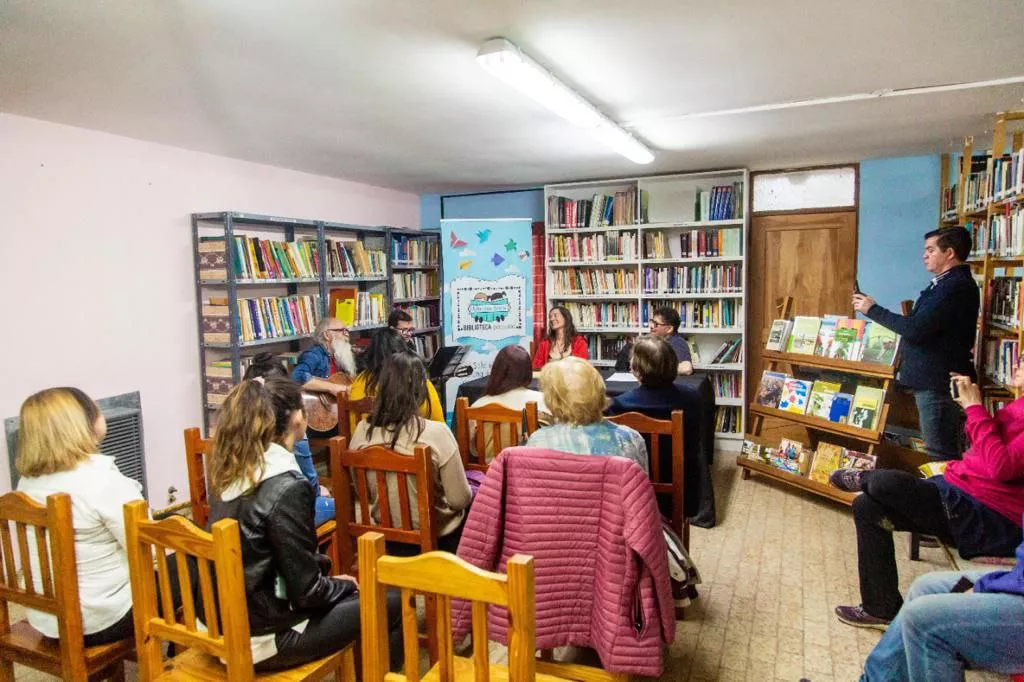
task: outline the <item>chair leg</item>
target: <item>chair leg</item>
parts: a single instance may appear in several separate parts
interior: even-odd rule
[[[910,537],[909,559],[912,561],[920,561],[920,535],[915,532],[911,532]]]
[[[0,682],[13,682],[15,678],[14,673],[13,662],[5,659],[0,661]]]
[[[425,599],[425,609],[426,631],[428,654],[431,667],[437,663],[439,658],[438,653],[437,628],[436,614],[437,610],[436,603],[436,596],[427,594],[429,595],[424,595]]]
[[[340,668],[335,673],[335,682],[356,682],[354,644],[348,646],[342,653],[342,659]]]
[[[107,679],[111,682],[125,682],[125,670],[124,661],[119,661],[110,668],[110,675]]]

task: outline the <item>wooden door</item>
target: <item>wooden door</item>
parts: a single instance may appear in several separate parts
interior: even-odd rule
[[[857,249],[857,215],[855,209],[837,211],[752,215],[750,237],[748,310],[747,317],[749,354],[748,358],[747,395],[754,396],[766,363],[762,361],[759,351],[764,348],[772,321],[779,316],[777,310],[780,300],[786,296],[793,296],[792,315],[854,314],[851,301],[856,275]],[[766,419],[762,436],[802,438],[802,429],[782,431],[778,422]]]

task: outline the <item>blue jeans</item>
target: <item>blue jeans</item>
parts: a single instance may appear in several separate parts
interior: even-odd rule
[[[296,442],[294,448],[294,455],[300,470],[313,487],[316,496],[314,508],[315,514],[314,523],[317,527],[326,521],[335,519],[335,502],[333,498],[320,495],[320,489],[318,475],[316,471],[309,445],[308,439],[305,438]]]
[[[928,456],[935,460],[959,459],[961,455],[961,435],[963,431],[963,412],[947,390],[936,390],[914,389],[914,395],[919,417],[920,427]]]
[[[1024,596],[998,593],[949,594],[949,590],[963,576],[974,582],[988,571],[934,572],[920,577],[914,581],[904,605],[866,661],[861,682],[961,682],[964,678],[964,668],[1008,674],[1024,673]]]

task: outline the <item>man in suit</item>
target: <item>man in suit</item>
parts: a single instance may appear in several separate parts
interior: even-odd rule
[[[878,305],[873,298],[858,292],[853,295],[854,309],[902,336],[902,358],[897,379],[914,392],[923,439],[929,456],[935,460],[957,459],[961,453],[961,412],[950,392],[950,372],[976,378],[972,352],[975,341],[980,300],[979,289],[966,262],[971,248],[971,235],[963,226],[931,231],[925,235],[924,265],[934,276],[930,284],[920,295],[909,316],[899,315]]]

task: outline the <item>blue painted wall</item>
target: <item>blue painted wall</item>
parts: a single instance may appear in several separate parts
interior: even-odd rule
[[[931,276],[922,265],[923,235],[939,226],[939,184],[940,156],[932,155],[865,160],[860,163],[860,189],[858,251],[858,278],[861,289],[874,298],[883,306],[898,313],[901,300],[916,299],[920,291],[928,284]]]
[[[527,190],[484,194],[458,195],[444,195],[444,217],[448,219],[528,218],[532,221],[542,221],[544,217],[544,206],[543,189],[531,189]],[[438,228],[441,217],[441,194],[424,194],[420,196],[421,210],[421,228]]]

